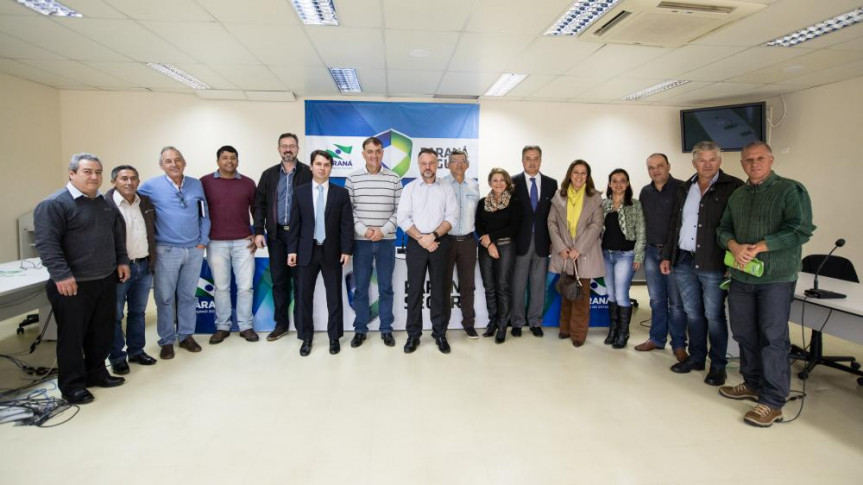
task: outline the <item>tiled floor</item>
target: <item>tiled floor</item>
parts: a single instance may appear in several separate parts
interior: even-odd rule
[[[311,357],[300,358],[294,333],[278,342],[247,343],[235,334],[218,346],[209,346],[202,335],[203,352],[194,355],[179,349],[176,358],[149,368],[133,365],[126,385],[115,389],[95,389],[96,402],[82,407],[76,418],[54,429],[0,426],[0,484],[231,484],[605,484],[863,484],[863,388],[849,375],[820,367],[807,382],[805,410],[797,421],[760,430],[743,424],[740,418],[752,404],[724,399],[702,382],[704,372],[676,376],[667,369],[674,361],[669,350],[637,353],[631,347],[646,338],[647,329],[634,323],[630,347],[615,351],[602,344],[604,329],[591,330],[586,346],[578,349],[556,338],[556,329],[549,329],[542,340],[528,334],[496,346],[491,339],[467,340],[461,331],[451,331],[452,355],[440,355],[427,333],[415,355],[403,354],[404,332],[397,333],[398,347],[388,349],[375,334],[359,349],[349,348],[350,332],[343,338],[341,355],[328,355],[325,334],[318,335]],[[0,323],[0,353],[26,350],[37,330],[16,337],[13,322]],[[0,387],[15,386],[22,373],[0,361]],[[827,338],[828,351],[863,355],[863,347]],[[49,366],[54,345],[46,343],[27,361]],[[644,303],[633,320],[648,319],[646,291],[640,286],[632,294]],[[154,313],[149,314],[148,339],[155,343]],[[799,400],[786,406],[787,419],[797,412]],[[800,328],[792,325],[792,341],[800,340]],[[737,383],[740,376],[731,368],[730,382]],[[794,377],[792,387],[799,390],[803,383]],[[157,348],[151,343],[147,351],[157,356]]]

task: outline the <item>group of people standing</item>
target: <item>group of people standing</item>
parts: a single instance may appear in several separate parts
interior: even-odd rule
[[[333,159],[328,151],[314,150],[307,165],[298,160],[299,137],[289,132],[278,136],[279,163],[263,172],[258,183],[238,172],[238,150],[226,145],[216,151],[218,169],[199,180],[185,175],[186,160],[175,146],[162,149],[158,162],[164,173],[140,184],[137,169],[125,164],[111,170],[112,190],[101,196],[102,164],[97,156],[83,152],[72,157],[67,186],[40,203],[35,212],[36,247],[50,275],[47,289],[58,324],[59,386],[64,398],[79,405],[94,400],[88,386],[115,387],[125,380],[108,373],[103,361],[108,357],[114,374],[129,374],[129,362],[152,366],[158,361],[144,352],[144,311],[154,281],[161,360],[174,358],[174,344],[193,353],[203,350],[195,340],[196,291],[205,248],[215,284],[216,330],[208,342],[215,345],[229,338],[233,311],[242,337],[251,343],[260,340],[252,325],[254,251],[268,247],[273,291],[275,329],[265,338],[275,341],[288,334],[290,301],[302,357],[311,354],[314,331],[313,298],[318,273],[323,275],[328,311],[329,353],[338,354],[344,329],[341,290],[342,268],[353,256],[355,321],[351,348],[365,343],[372,318],[369,301],[373,270],[377,275],[379,332],[384,345],[393,347],[393,281],[397,227],[407,235],[407,338],[403,352],[413,353],[421,341],[423,304],[428,301],[434,341],[443,354],[452,351],[445,335],[451,319],[453,277],[457,275],[463,328],[467,338],[478,338],[474,305],[474,270],[478,260],[488,313],[485,335],[502,344],[509,333],[519,338],[525,325],[535,337],[542,337],[547,271],[574,276],[584,288],[576,299],[561,301],[559,336],[579,348],[585,343],[590,319],[590,280],[604,276],[608,293],[609,331],[604,343],[618,349],[627,347],[632,311],[629,290],[634,273],[644,264],[652,312],[650,338],[634,348],[639,351],[663,349],[670,333],[678,373],[704,370],[710,356],[707,385],[725,384],[727,333],[723,276],[731,271],[731,328],[741,347],[743,385],[720,387],[720,394],[733,399],[755,399],[759,403],[746,417],[747,422],[767,427],[779,418],[789,384],[788,364],[780,358],[788,347],[787,317],[802,246],[814,231],[808,194],[799,183],[775,175],[770,147],[758,141],[743,149],[741,163],[749,178],[746,183],[721,171],[721,149],[713,142],[700,142],[692,152],[696,174],[684,181],[671,177],[668,157],[657,152],[646,159],[650,182],[635,199],[626,170],[612,170],[603,199],[595,185],[589,163],[580,159],[570,163],[561,184],[540,172],[542,149],[534,145],[522,149],[523,172],[511,177],[505,169],[492,168],[487,179],[491,191],[481,199],[477,182],[467,177],[468,153],[456,149],[449,155],[449,177],[438,177],[438,152],[424,147],[417,156],[420,177],[403,186],[399,176],[382,165],[383,143],[373,136],[362,143],[364,166],[346,178],[344,187],[329,182]],[[755,279],[740,270],[756,256],[766,263],[765,277]],[[726,248],[733,254],[736,267],[729,269],[722,263]],[[232,307],[229,290],[232,274],[237,286],[236,305]]]

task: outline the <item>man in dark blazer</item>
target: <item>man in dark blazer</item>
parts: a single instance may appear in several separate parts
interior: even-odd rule
[[[332,155],[322,150],[315,150],[311,155],[312,183],[297,187],[291,209],[290,228],[287,241],[289,267],[298,267],[297,304],[301,307],[297,327],[299,337],[302,341],[300,356],[310,355],[314,330],[313,314],[314,292],[318,274],[322,273],[325,286],[328,311],[328,334],[330,341],[330,354],[337,354],[340,350],[339,338],[343,335],[343,318],[341,284],[342,267],[349,262],[353,247],[353,215],[348,192],[345,188],[329,183],[329,178],[332,168]]]
[[[550,240],[547,223],[552,198],[558,187],[557,181],[539,173],[543,150],[538,146],[525,146],[522,151],[523,172],[513,177],[515,193],[522,206],[523,219],[516,240],[516,258],[512,290],[512,335],[516,337],[521,336],[523,326],[528,323],[534,336],[543,337],[542,325],[544,305],[545,285],[548,269],[548,257],[550,253]],[[525,303],[525,291],[528,287],[530,296],[527,309]],[[506,325],[506,321],[499,324]]]

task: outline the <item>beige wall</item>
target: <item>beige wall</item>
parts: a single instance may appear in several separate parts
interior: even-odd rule
[[[859,274],[863,276],[863,225],[859,211],[861,183],[858,179],[863,173],[860,143],[863,121],[863,77],[786,95],[787,116],[773,131],[770,141],[775,154],[774,171],[800,181],[808,188],[813,205],[814,223],[818,227],[813,238],[804,249],[804,254],[825,253],[831,249],[835,240],[843,236],[847,241],[846,246],[835,253],[849,259],[853,262]],[[780,99],[774,99],[770,101],[777,122],[783,109]]]
[[[0,262],[18,259],[18,237],[17,218],[32,211],[38,202],[52,192],[60,188],[67,178],[62,169],[60,117],[60,94],[57,90],[12,77],[0,74],[0,144],[3,148],[2,176],[0,180],[0,192],[2,199],[0,206]]]

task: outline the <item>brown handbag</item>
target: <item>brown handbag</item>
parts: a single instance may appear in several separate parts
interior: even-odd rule
[[[574,301],[580,297],[583,290],[578,274],[577,266],[574,260],[568,258],[564,260],[564,264],[561,273],[557,282],[554,287],[560,295],[567,300]],[[572,273],[567,272],[567,262],[572,262]]]

